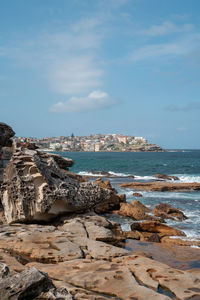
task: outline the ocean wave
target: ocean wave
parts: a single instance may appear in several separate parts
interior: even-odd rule
[[[118,173],[111,171],[108,172],[108,173],[113,176],[116,177],[131,177],[135,175],[122,173]]]
[[[186,174],[174,174],[175,177],[176,175],[179,179],[180,180],[176,182],[190,183],[197,182],[199,182],[200,184],[200,175],[196,175],[190,174],[192,175]]]
[[[78,175],[85,176],[100,177],[105,177],[105,175],[93,173],[84,171],[80,171],[78,174]]]
[[[81,171],[77,174],[84,176],[99,177],[122,177],[126,178],[129,177],[133,177],[135,176],[131,174],[119,173],[111,171],[105,172],[103,170],[102,174],[101,171],[92,172],[88,171]]]
[[[134,179],[141,180],[155,180],[157,179],[153,176],[142,176],[134,175]]]
[[[200,247],[196,245],[192,245],[189,247],[193,248],[200,249]]]

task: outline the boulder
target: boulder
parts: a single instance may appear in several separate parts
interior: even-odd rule
[[[118,210],[120,207],[121,203],[127,202],[126,201],[126,195],[124,194],[116,194],[115,192],[109,191],[111,192],[110,196],[106,199],[105,199],[100,203],[96,204],[93,210],[94,210],[94,212],[98,214],[103,213],[105,213],[111,211]]]
[[[12,146],[12,143],[11,139],[15,134],[15,133],[10,126],[4,123],[0,122],[0,147],[8,147]]]
[[[195,182],[193,183],[180,183],[164,182],[160,182],[154,181],[156,182],[149,182],[143,183],[139,182],[125,183],[121,184],[121,187],[126,188],[132,188],[137,190],[154,191],[164,192],[165,191],[185,191],[200,190],[200,183]]]
[[[130,203],[120,203],[120,209],[119,211],[115,211],[115,213],[117,213],[123,216],[130,217],[136,220],[151,220],[155,218],[147,213],[151,212],[151,210],[144,205],[139,201],[137,200],[135,200]]]
[[[171,227],[161,223],[157,221],[145,221],[141,223],[137,222],[131,224],[131,230],[135,230],[143,232],[160,233],[161,233],[165,236],[185,236],[185,233],[179,230],[175,229]]]
[[[62,159],[51,155],[39,151],[20,148],[16,148],[11,160],[7,166],[4,173],[4,180],[2,185],[1,194],[2,203],[4,207],[5,216],[8,223],[19,222],[48,221],[62,213],[81,212],[91,210],[98,204],[104,207],[104,202],[107,210],[110,208],[109,204],[111,201],[113,207],[122,200],[118,196],[108,189],[104,189],[90,182],[81,182],[74,178],[70,177],[64,172],[60,168],[57,162],[61,163]]]
[[[176,176],[161,174],[155,174],[154,177],[159,179],[168,180],[178,180],[180,179]]]
[[[187,218],[182,211],[173,207],[169,204],[163,203],[159,203],[153,210],[153,211],[155,215],[164,219],[171,219],[176,220],[178,219],[180,221],[187,219]]]
[[[140,193],[136,192],[132,194],[134,195],[132,196],[137,197],[142,197],[144,196]]]
[[[96,184],[105,189],[108,189],[116,192],[116,191],[111,185],[110,181],[109,180],[105,181],[104,182],[101,178],[98,178],[92,183]]]
[[[49,278],[46,273],[41,272],[36,269],[37,268],[31,267],[33,268],[29,268],[18,274],[14,275],[10,277],[6,277],[0,280],[0,299],[3,300],[11,299],[15,300],[20,299],[33,299],[38,296],[43,292],[46,292],[54,287],[54,286]]]

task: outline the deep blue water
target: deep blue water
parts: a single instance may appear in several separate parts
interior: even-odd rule
[[[162,152],[158,153],[138,152],[119,153],[101,152],[56,152],[63,156],[71,158],[76,162],[71,169],[71,171],[82,174],[86,174],[92,171],[104,171],[111,172],[119,176],[115,178],[109,178],[113,186],[121,193],[125,193],[129,202],[135,199],[132,195],[134,191],[130,189],[122,189],[119,184],[128,181],[146,181],[152,179],[154,174],[159,173],[178,176],[181,182],[200,182],[200,150],[185,150],[178,152]],[[138,200],[152,208],[157,204],[161,202],[170,204],[178,208],[182,209],[189,219],[183,222],[168,221],[168,223],[178,228],[180,228],[186,233],[188,238],[192,239],[196,239],[200,238],[200,192],[188,192],[184,193],[172,192],[142,192],[143,197]],[[117,220],[123,224],[124,228],[128,227],[129,220],[119,219]],[[129,173],[137,177],[135,179],[126,177]]]
[[[152,175],[156,173],[175,174],[200,174],[200,150],[185,150],[185,152],[155,152],[151,153],[145,152],[135,152],[137,153],[130,152],[122,153],[116,152],[112,153],[106,152],[59,152],[65,157],[70,157],[75,161],[75,165],[73,166],[72,170],[76,172],[83,171],[96,171],[94,170],[112,171],[122,173],[140,175]]]

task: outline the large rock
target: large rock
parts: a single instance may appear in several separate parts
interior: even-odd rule
[[[63,163],[62,159],[51,155],[37,151],[17,148],[13,154],[12,158],[5,170],[4,175],[4,182],[2,186],[1,196],[5,214],[8,223],[16,222],[39,221],[46,221],[60,214],[72,212],[81,212],[92,209],[98,204],[102,206],[109,203],[111,196],[113,201],[113,192],[107,189],[104,189],[90,182],[81,182],[76,179],[69,176],[59,168],[59,164]],[[69,165],[68,164],[67,160],[65,166]]]
[[[10,140],[14,135],[15,133],[10,126],[4,123],[0,122],[0,147],[10,147],[12,145],[12,141]]]
[[[3,300],[11,299],[15,300],[20,299],[25,299],[29,300],[34,299],[49,299],[55,299],[72,300],[72,296],[65,290],[57,290],[47,274],[39,271],[33,267],[32,268],[28,268],[20,273],[15,275],[6,277],[0,280],[0,299]]]
[[[137,200],[135,200],[130,203],[120,203],[120,210],[114,212],[116,213],[123,216],[128,217],[130,217],[136,220],[151,220],[156,218],[149,214],[147,214],[151,212],[151,210],[144,205],[139,201]]]
[[[157,221],[145,221],[141,223],[137,222],[131,224],[131,230],[135,230],[143,232],[157,233],[161,233],[165,236],[185,236],[185,233],[181,231],[166,225],[161,223]]]
[[[164,219],[170,219],[182,221],[183,220],[188,218],[184,215],[184,213],[179,209],[177,209],[173,207],[169,204],[165,203],[161,203],[157,205],[156,206],[153,211],[155,215],[160,217]]]
[[[169,175],[163,174],[155,174],[154,177],[159,179],[168,180],[178,180],[180,179],[176,176]]]
[[[121,187],[128,188],[132,188],[137,190],[154,191],[164,192],[167,191],[185,191],[200,190],[200,183],[195,182],[193,183],[182,183],[164,182],[160,182],[154,181],[156,182],[151,182],[143,183],[139,182],[125,183],[121,184]]]

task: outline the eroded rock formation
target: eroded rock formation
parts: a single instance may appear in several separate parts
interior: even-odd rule
[[[0,122],[0,184],[2,183],[3,179],[3,172],[5,167],[7,163],[10,159],[12,154],[12,150],[11,148],[12,144],[12,140],[11,139],[14,135],[15,133],[10,126],[4,123]]]
[[[72,177],[61,169],[72,166],[72,161],[68,159],[34,150],[30,150],[23,148],[16,148],[10,162],[7,166],[4,173],[4,180],[1,193],[2,203],[4,207],[5,216],[8,223],[16,222],[39,221],[46,221],[60,214],[72,212],[81,212],[92,209],[99,203],[102,207],[105,201],[107,205],[106,209],[108,210],[109,203],[113,204],[111,209],[115,209],[121,200],[114,192],[108,189],[104,189],[97,185],[90,182],[81,182],[77,179]],[[101,209],[103,212],[103,207]]]

